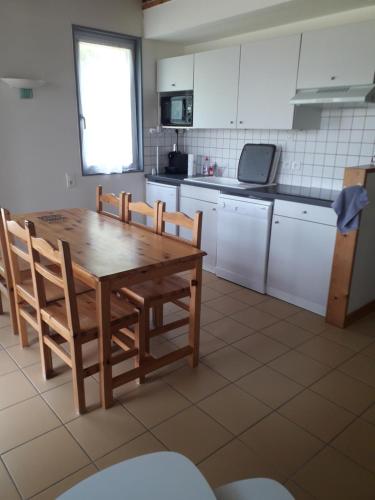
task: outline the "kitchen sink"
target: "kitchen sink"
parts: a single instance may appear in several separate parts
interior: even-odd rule
[[[264,188],[264,185],[249,183],[245,182],[241,182],[237,179],[233,178],[223,177],[209,176],[211,177],[203,176],[196,177],[188,177],[183,180],[188,181],[194,183],[206,184],[215,186],[231,188],[244,189],[256,188],[260,186]]]
[[[250,187],[255,185],[250,184],[241,182],[234,178],[223,177],[209,176],[211,177],[203,176],[198,177],[190,177],[183,179],[186,181],[205,184],[221,186],[222,187],[232,187],[242,189],[246,189]]]

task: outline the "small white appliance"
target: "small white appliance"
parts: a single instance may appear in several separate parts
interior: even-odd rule
[[[271,227],[273,202],[252,198],[221,194],[219,198],[218,211],[217,252],[216,275],[233,282],[261,293],[265,293],[266,287],[267,268]]]

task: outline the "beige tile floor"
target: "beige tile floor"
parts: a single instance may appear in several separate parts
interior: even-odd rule
[[[7,313],[0,318],[0,500],[23,498],[51,499],[96,471],[130,457],[166,449],[178,451],[192,459],[213,486],[246,477],[267,476],[285,483],[296,499],[369,500],[375,498],[375,313],[343,331],[329,326],[318,316],[281,301],[258,294],[204,273],[201,342],[201,363],[197,369],[191,370],[184,361],[160,370],[142,386],[132,383],[116,390],[116,405],[107,412],[99,408],[97,376],[85,380],[89,413],[79,417],[74,413],[69,372],[57,360],[58,374],[52,380],[44,381],[40,372],[38,345],[35,341],[28,349],[21,350],[10,329]],[[152,342],[156,354],[163,354],[185,343],[186,331],[182,328]],[[95,357],[97,348],[94,344],[86,347],[86,357]],[[175,307],[170,304],[165,313],[178,318]]]

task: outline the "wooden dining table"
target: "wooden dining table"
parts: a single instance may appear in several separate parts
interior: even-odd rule
[[[202,262],[205,252],[180,241],[156,234],[146,228],[124,223],[93,211],[80,208],[18,214],[12,217],[22,224],[27,219],[34,223],[37,235],[55,245],[58,239],[67,241],[70,246],[74,275],[89,287],[96,290],[96,295],[99,347],[100,394],[102,407],[107,408],[112,405],[112,369],[110,361],[111,349],[110,314],[110,301],[111,293],[122,288],[151,279],[160,279],[169,275],[191,270],[191,296],[190,300],[188,346],[177,350],[173,358],[166,356],[165,362],[151,364],[143,370],[145,374],[173,360],[188,356],[189,364],[193,367],[198,364],[199,356],[200,315],[201,304]]]

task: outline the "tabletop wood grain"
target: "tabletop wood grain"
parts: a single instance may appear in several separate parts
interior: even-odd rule
[[[18,222],[23,223],[26,219],[31,221],[35,224],[37,235],[55,244],[59,238],[66,241],[70,244],[71,253],[73,262],[96,279],[100,281],[118,276],[123,276],[136,270],[140,272],[154,268],[192,261],[205,255],[204,252],[188,245],[151,232],[141,228],[120,222],[87,209],[77,208],[19,214],[13,216]]]

